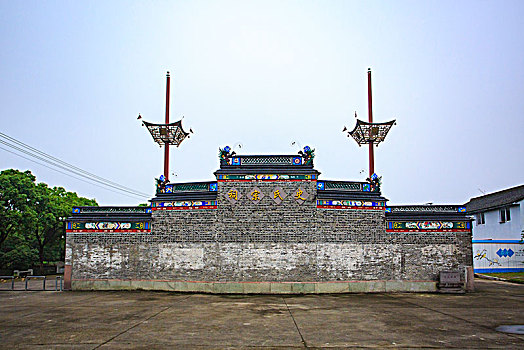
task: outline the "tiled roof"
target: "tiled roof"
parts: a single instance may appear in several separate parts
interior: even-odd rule
[[[524,199],[524,185],[520,185],[515,187],[503,190],[485,195],[473,198],[466,204],[467,212],[469,213],[483,211],[488,209],[492,209],[504,206],[516,202],[520,201]]]

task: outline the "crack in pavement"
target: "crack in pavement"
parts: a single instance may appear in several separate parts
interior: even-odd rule
[[[304,338],[301,332],[293,315],[284,297],[282,297],[282,301],[283,300],[290,315],[300,336],[304,347],[307,349],[308,347]]]
[[[182,301],[189,299],[192,295],[190,295],[185,298],[181,299],[180,299],[175,302],[171,305],[165,308],[154,314],[143,320],[128,328],[123,331],[112,337],[106,341],[93,348],[93,350],[97,349],[115,339],[121,335],[142,324],[147,321],[168,310],[174,306]]]

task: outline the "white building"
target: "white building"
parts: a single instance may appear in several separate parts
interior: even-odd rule
[[[524,271],[524,184],[512,188],[473,198],[466,205],[467,213],[474,216],[473,229],[473,259],[475,272],[511,272]]]

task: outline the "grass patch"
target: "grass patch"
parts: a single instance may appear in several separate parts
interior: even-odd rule
[[[504,273],[484,273],[484,275],[486,275],[505,279],[511,282],[519,283],[523,283],[524,285],[524,272],[508,272]]]

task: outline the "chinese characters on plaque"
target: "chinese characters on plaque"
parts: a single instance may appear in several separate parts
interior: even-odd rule
[[[274,188],[269,191],[266,188],[265,193],[259,188],[257,186],[250,190],[245,194],[246,200],[255,204],[261,203],[263,199],[267,196],[272,200],[279,206],[287,197],[291,198],[300,204],[304,203],[309,197],[309,195],[304,189],[300,187],[292,192],[291,194],[286,191],[280,186]],[[225,192],[224,197],[232,204],[236,204],[243,196],[237,188],[233,187]]]

